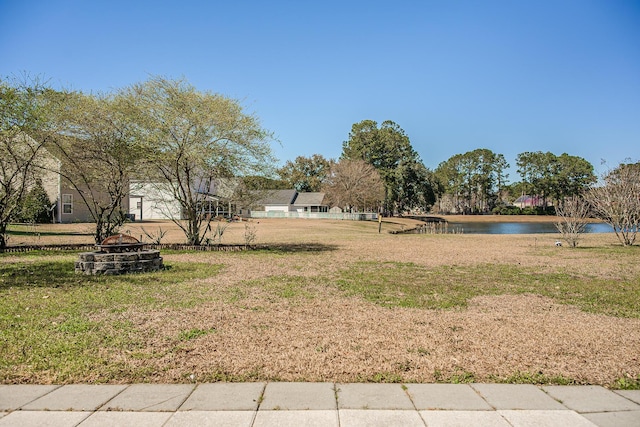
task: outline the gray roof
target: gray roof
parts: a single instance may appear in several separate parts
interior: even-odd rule
[[[294,203],[297,206],[322,206],[325,194],[326,193],[316,192],[302,192],[304,193],[299,193]]]
[[[263,198],[257,204],[264,205],[288,205],[292,204],[296,197],[297,193],[295,189],[291,189],[287,190],[271,190],[267,191]]]

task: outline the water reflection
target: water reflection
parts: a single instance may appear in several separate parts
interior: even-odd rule
[[[448,225],[449,232],[455,232],[467,234],[527,234],[550,233],[557,233],[558,231],[553,223],[523,222],[503,222],[495,223],[473,222],[450,222]],[[604,233],[613,232],[611,225],[600,223],[588,223],[585,233]]]

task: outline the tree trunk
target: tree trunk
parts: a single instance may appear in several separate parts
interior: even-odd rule
[[[5,223],[0,223],[0,250],[2,250],[6,248],[7,241],[6,234],[7,224]]]

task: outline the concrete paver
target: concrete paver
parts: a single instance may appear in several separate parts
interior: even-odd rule
[[[575,412],[567,410],[499,410],[498,413],[504,417],[513,427],[565,427],[569,426],[574,427],[596,427],[593,423]]]
[[[27,404],[47,394],[60,387],[57,385],[0,385],[0,411],[9,411],[18,409]]]
[[[75,384],[62,386],[22,407],[23,410],[40,410],[63,411],[67,410],[78,411],[95,411],[125,389],[127,385],[91,385]]]
[[[302,410],[280,411],[259,411],[256,415],[255,420],[252,427],[271,427],[275,426],[282,427],[297,427],[301,426],[310,427],[340,427],[337,411],[335,410]]]
[[[492,410],[493,408],[473,389],[469,385],[463,384],[406,384],[407,390],[415,406],[419,410]]]
[[[413,410],[369,410],[339,409],[339,413],[340,427],[425,427],[425,424],[417,411]]]
[[[338,399],[338,408],[345,409],[415,409],[408,395],[400,384],[370,384],[351,383],[347,384],[337,384],[336,387]]]
[[[265,387],[266,383],[211,383],[211,384],[199,384],[179,409],[181,411],[217,411],[221,410],[238,411],[247,411],[256,410]]]
[[[272,426],[394,426],[422,427],[468,425],[480,425],[488,427],[549,427],[570,425],[580,427],[640,427],[640,392],[636,390],[622,391],[593,386],[543,386],[504,384],[413,384],[255,383],[215,383],[195,385],[189,384],[77,385],[53,386],[25,385],[0,385],[0,402],[6,409],[0,409],[0,427],[61,426],[97,427],[114,425],[143,427],[219,426],[261,427]]]
[[[333,410],[337,409],[336,395],[335,388],[333,383],[294,383],[280,382],[267,384],[262,402],[260,405],[260,411],[267,410]]]
[[[627,411],[624,412],[589,413],[582,415],[584,417],[599,427],[640,427],[640,411]]]
[[[176,412],[163,427],[191,427],[195,426],[202,427],[252,427],[256,412],[252,411],[183,411]]]
[[[135,384],[130,386],[102,407],[101,410],[140,411],[150,411],[154,412],[163,411],[175,411],[181,406],[191,393],[195,387],[194,385],[180,384],[170,384],[166,385],[152,384]]]
[[[79,427],[111,427],[115,426],[124,427],[162,427],[172,417],[173,413],[169,412],[109,412],[99,411],[94,413],[82,422]]]
[[[465,427],[472,426],[495,427],[512,427],[500,414],[495,411],[483,411],[475,410],[469,411],[447,410],[443,411],[439,410],[433,411],[420,411],[420,414],[428,427]]]
[[[619,390],[614,392],[636,403],[640,404],[640,390]]]
[[[5,427],[75,427],[92,414],[92,412],[52,411],[14,411],[0,419],[0,426]]]
[[[622,396],[604,388],[599,386],[545,386],[541,388],[565,406],[580,413],[593,412],[635,411],[640,411],[640,405],[629,400]]]
[[[552,398],[539,388],[533,385],[527,384],[471,384],[472,387],[492,406],[496,409],[501,410],[563,410],[567,408]]]

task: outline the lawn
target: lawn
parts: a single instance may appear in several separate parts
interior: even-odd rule
[[[622,248],[611,234],[586,235],[577,250],[553,245],[558,235],[393,235],[386,232],[409,224],[383,223],[383,232],[378,234],[378,224],[346,221],[264,220],[255,223],[258,244],[266,248],[243,252],[210,252],[162,251],[166,271],[141,275],[94,277],[74,274],[75,252],[35,252],[0,255],[0,383],[88,383],[246,381],[269,380],[296,381],[455,382],[476,381],[583,384],[631,388],[640,386],[640,248]],[[92,239],[85,235],[87,225],[43,227],[38,237],[24,233],[11,236],[28,244],[31,237],[47,243],[64,243],[67,235],[75,239]],[[223,243],[242,243],[245,223],[231,223],[225,232]],[[167,223],[144,224],[148,232],[163,227],[168,241],[179,241],[180,233]],[[130,224],[129,232],[135,236],[141,231]]]

